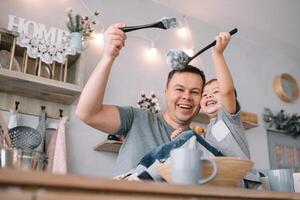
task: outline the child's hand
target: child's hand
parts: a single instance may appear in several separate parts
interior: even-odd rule
[[[228,32],[221,32],[216,38],[216,44],[213,49],[213,53],[215,53],[222,54],[227,46],[230,40],[231,36]]]
[[[179,128],[177,129],[171,133],[171,137],[170,135],[171,140],[173,140],[178,136],[184,131],[183,128]]]
[[[205,129],[200,126],[191,126],[191,129],[198,134],[198,135],[203,136],[205,132]]]

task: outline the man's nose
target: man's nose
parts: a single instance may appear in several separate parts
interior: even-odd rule
[[[190,92],[189,91],[185,91],[183,94],[183,98],[187,99],[191,99],[191,95],[192,96]]]

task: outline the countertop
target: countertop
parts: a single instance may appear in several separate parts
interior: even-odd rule
[[[44,172],[39,172],[23,171],[7,169],[0,169],[0,200],[5,199],[14,200],[12,199],[53,200],[62,199],[66,200],[70,199],[74,200],[78,199],[82,200],[89,199],[172,199],[245,199],[300,199],[300,193],[291,193],[262,191],[236,188],[207,186],[203,185],[191,185],[191,186],[143,181],[118,181],[104,178],[68,175],[55,175]]]

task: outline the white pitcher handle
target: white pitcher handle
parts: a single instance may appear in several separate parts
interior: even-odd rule
[[[213,171],[211,175],[205,179],[202,179],[198,181],[199,184],[203,184],[208,182],[214,178],[216,176],[217,172],[217,166],[215,161],[211,159],[207,158],[201,158],[202,161],[207,161],[211,163],[213,167]]]

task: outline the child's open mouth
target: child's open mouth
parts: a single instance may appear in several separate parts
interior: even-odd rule
[[[210,100],[206,102],[206,106],[213,105],[215,105],[217,102],[218,101]]]

